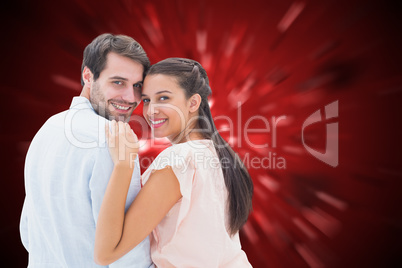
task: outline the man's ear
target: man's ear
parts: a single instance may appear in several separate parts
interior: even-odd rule
[[[192,113],[197,111],[198,110],[201,103],[201,99],[202,100],[200,95],[198,94],[194,94],[194,95],[190,97],[189,103],[190,107],[189,106],[189,111],[192,112]]]
[[[84,85],[89,88],[91,88],[91,84],[93,80],[93,75],[90,69],[86,66],[85,66],[82,73],[83,81],[84,81]]]

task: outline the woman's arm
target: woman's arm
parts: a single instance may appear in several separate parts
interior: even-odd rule
[[[160,170],[155,171],[150,177],[145,185],[141,190],[125,215],[124,210],[126,198],[132,175],[134,164],[130,165],[130,159],[135,159],[132,154],[138,154],[138,143],[137,138],[130,128],[128,124],[112,122],[110,135],[108,129],[106,130],[110,152],[115,165],[102,203],[97,222],[95,242],[95,262],[101,265],[107,265],[115,261],[127,253],[148,236],[157,225],[174,205],[181,197],[179,182],[170,167]]]

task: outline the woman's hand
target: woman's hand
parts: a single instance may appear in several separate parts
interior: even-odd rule
[[[107,123],[105,128],[106,134],[106,138],[108,145],[110,154],[113,161],[115,165],[119,165],[127,167],[134,168],[134,161],[137,156],[139,147],[138,143],[138,139],[136,135],[130,127],[128,123],[125,123],[121,121],[117,122],[114,119],[110,124],[110,129]]]

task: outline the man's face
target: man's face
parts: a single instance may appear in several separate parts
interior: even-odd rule
[[[139,63],[132,60],[126,57],[121,56],[110,51],[107,56],[106,66],[100,74],[97,80],[92,82],[90,93],[90,101],[94,109],[99,115],[111,120],[123,121],[128,122],[133,111],[137,106],[141,100],[141,90],[143,74],[143,66]]]

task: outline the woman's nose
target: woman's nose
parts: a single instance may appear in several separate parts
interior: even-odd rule
[[[147,115],[150,116],[154,115],[159,113],[159,110],[157,105],[153,104],[150,101],[148,106],[147,104]]]

